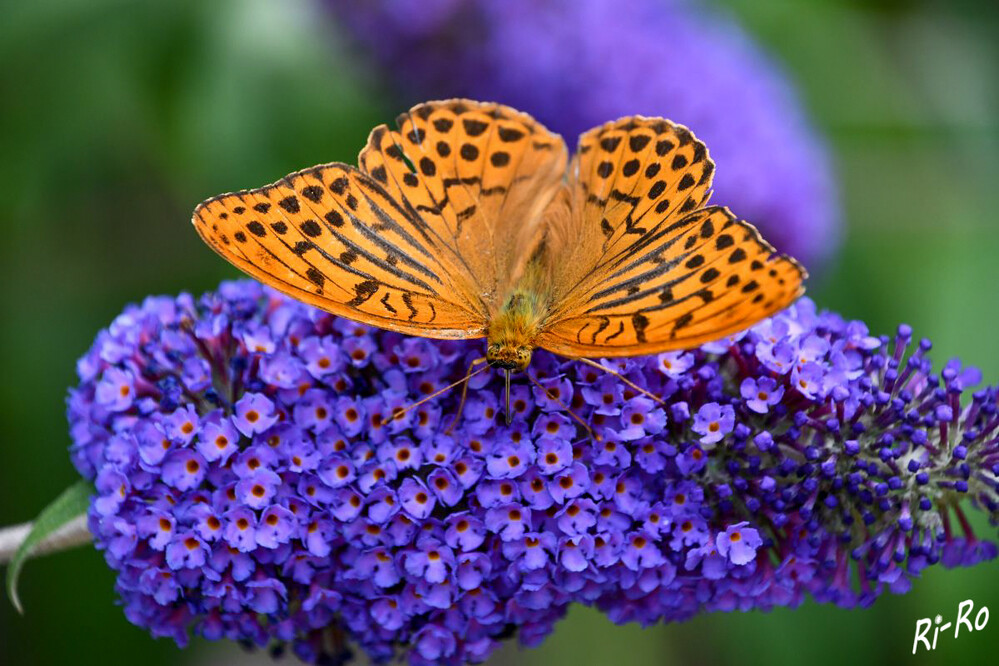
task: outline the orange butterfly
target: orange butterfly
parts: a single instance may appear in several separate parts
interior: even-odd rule
[[[706,206],[714,167],[706,148],[687,128],[659,118],[627,117],[585,132],[570,163],[564,141],[526,114],[502,105],[458,99],[420,104],[397,118],[398,130],[376,126],[359,156],[359,168],[337,162],[299,171],[263,188],[214,197],[197,206],[192,220],[198,232],[215,251],[247,273],[290,296],[337,315],[385,329],[432,338],[487,338],[486,365],[505,370],[508,390],[510,372],[525,370],[536,347],[603,368],[586,357],[634,356],[690,347],[737,332],[783,308],[803,293],[804,269],[792,258],[777,254],[750,223],[736,219],[726,207]]]

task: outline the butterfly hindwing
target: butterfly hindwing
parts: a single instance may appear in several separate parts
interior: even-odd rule
[[[202,238],[223,257],[266,284],[317,307],[368,324],[416,335],[443,338],[481,337],[486,327],[486,314],[473,302],[464,300],[447,263],[440,259],[444,250],[422,220],[393,200],[378,183],[351,166],[333,163],[296,172],[269,186],[211,198],[197,207],[192,221]]]

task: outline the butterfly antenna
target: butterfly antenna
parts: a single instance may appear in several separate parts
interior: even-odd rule
[[[576,414],[547,388],[541,384],[532,376],[528,372],[528,378],[532,383],[543,391],[549,399],[554,401],[578,423],[587,431],[591,439],[598,442],[601,441],[601,437],[593,432],[589,425],[587,424]]]
[[[487,366],[472,374],[473,367],[486,361],[486,357],[483,357],[472,360],[467,369],[465,378],[461,381],[465,382],[463,386],[461,398],[457,412],[454,418],[444,432],[449,436],[460,419],[466,400],[468,388],[468,381],[473,375],[486,369]]]
[[[468,381],[474,376],[487,369],[489,365],[474,371],[470,369],[475,365],[486,360],[484,358],[477,359],[470,364],[468,373],[462,378],[436,391],[405,408],[394,410],[390,417],[383,422],[387,424],[401,417],[413,409],[454,388],[459,385]]]
[[[629,380],[618,372],[589,359],[585,358],[577,358],[576,360],[584,363],[600,370],[615,377],[623,383],[638,392],[653,400],[661,405],[666,406],[667,403],[661,398],[642,388]]]

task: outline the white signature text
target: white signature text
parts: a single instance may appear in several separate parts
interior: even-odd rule
[[[943,632],[948,632],[953,626],[953,635],[956,640],[961,633],[962,625],[966,628],[966,633],[984,630],[989,620],[989,609],[985,606],[980,607],[972,620],[974,602],[970,599],[959,603],[957,617],[953,622],[949,621],[944,622],[942,615],[936,615],[935,619],[925,618],[917,619],[912,651],[915,655],[921,643],[929,652],[936,649],[938,636]],[[928,638],[932,627],[932,639]]]

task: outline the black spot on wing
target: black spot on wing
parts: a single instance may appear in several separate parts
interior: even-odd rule
[[[498,167],[503,167],[509,164],[510,158],[509,152],[501,151],[497,151],[490,156],[490,161],[493,166]]]
[[[479,155],[479,151],[477,147],[470,143],[464,143],[461,147],[459,152],[462,158],[467,161],[473,161],[477,159]]]
[[[499,127],[498,133],[500,140],[507,143],[518,141],[525,136],[523,132],[519,130],[511,128]]]
[[[322,288],[325,282],[325,278],[321,272],[314,267],[310,267],[306,272],[306,277],[318,287]]]
[[[319,203],[321,200],[324,193],[323,188],[317,185],[309,185],[302,189],[300,194],[313,203]]]
[[[648,144],[651,139],[650,135],[642,134],[637,134],[630,137],[629,142],[629,147],[631,151],[636,152],[640,151]]]
[[[600,140],[600,145],[602,149],[608,152],[613,152],[617,147],[621,140],[621,136],[615,137],[606,137]]]
[[[348,187],[349,181],[347,177],[343,176],[332,181],[329,186],[330,191],[339,196],[342,196]],[[392,148],[396,148],[396,152],[398,152],[398,148],[393,145]]]
[[[345,304],[352,307],[357,307],[371,298],[379,290],[380,283],[374,280],[366,280],[356,284],[354,288],[355,297]]]
[[[685,327],[689,325],[693,320],[693,314],[689,312],[677,318],[674,322],[672,331],[672,335],[675,337],[676,332]]]
[[[639,312],[632,315],[632,324],[634,328],[637,339],[639,343],[646,343],[646,338],[645,331],[649,324],[649,319]]]
[[[465,131],[470,137],[476,137],[482,134],[488,126],[485,122],[470,118],[462,119],[462,121]]]
[[[342,215],[338,211],[332,210],[325,214],[324,219],[332,226],[338,228],[344,226],[344,221]]]
[[[310,219],[303,222],[300,226],[302,233],[309,237],[313,238],[318,237],[321,233],[321,228],[315,220]]]

